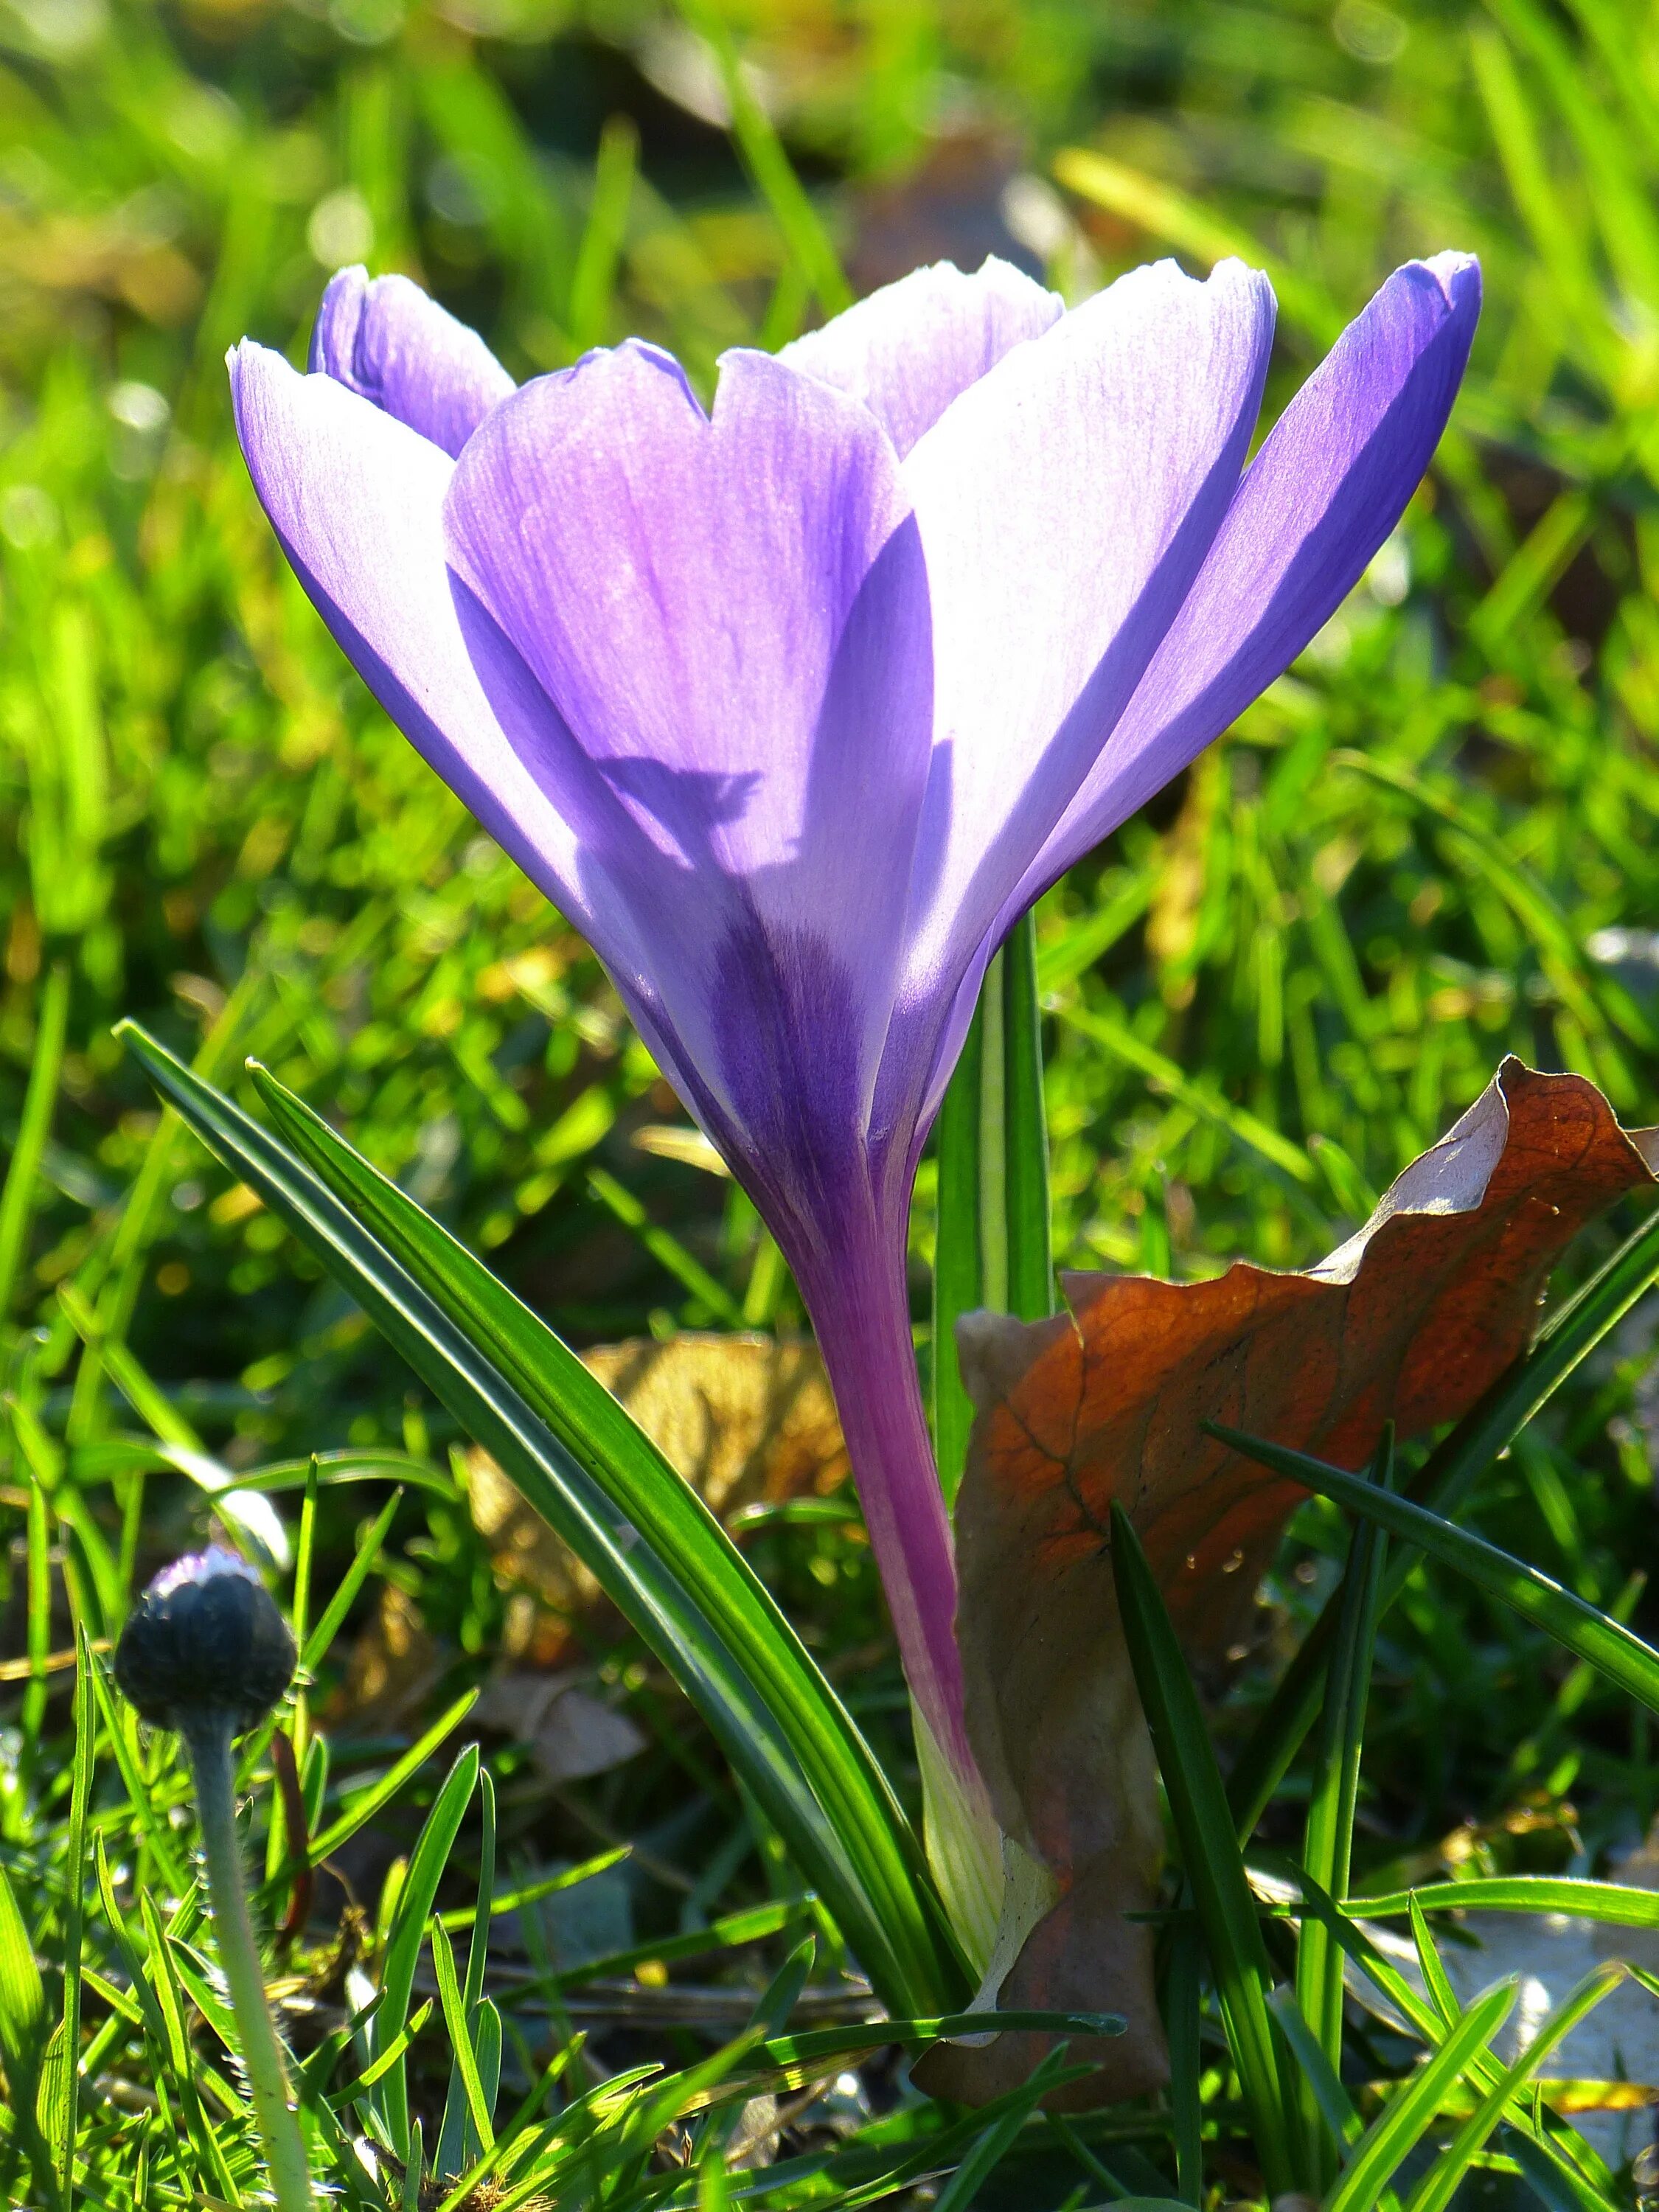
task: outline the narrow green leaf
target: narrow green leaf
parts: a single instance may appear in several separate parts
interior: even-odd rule
[[[464,1249],[267,1075],[258,1078],[262,1096],[309,1167],[130,1024],[122,1033],[165,1097],[338,1277],[380,1328],[574,1550],[687,1692],[894,2010],[911,2013],[965,1995],[971,1983],[915,1839],[868,1746],[757,1577],[703,1504],[572,1353]]]
[[[307,1675],[313,1675],[331,1647],[362,1587],[376,1564],[384,1541],[403,1498],[399,1489],[387,1498],[354,1553],[354,1557],[315,1626],[304,1638],[299,1659],[299,1671]]]
[[[1477,2000],[1356,2145],[1346,2160],[1338,2184],[1327,2200],[1326,2212],[1372,2212],[1386,2184],[1434,2122],[1444,2098],[1475,2055],[1484,2050],[1514,2005],[1517,1985],[1511,1980],[1500,1983]]]
[[[1146,1078],[1151,1085],[1261,1157],[1301,1186],[1317,1183],[1319,1174],[1304,1151],[1274,1128],[1227,1099],[1212,1077],[1191,1078],[1174,1061],[1146,1042],[1127,1023],[1070,1000],[1060,1008],[1060,1018],[1066,1025],[1095,1040]]]
[[[725,17],[707,0],[678,0],[680,12],[694,32],[706,43],[719,70],[731,112],[731,126],[746,167],[764,198],[795,264],[817,298],[826,316],[834,316],[852,304],[853,295],[836,250],[812,202],[796,173],[775,129],[750,82]]]
[[[41,992],[33,1050],[18,1130],[0,1193],[0,1320],[9,1309],[25,1251],[38,1191],[40,1164],[48,1138],[64,1055],[70,994],[70,972],[62,961],[53,963]]]
[[[985,1307],[1034,1321],[1054,1311],[1048,1153],[1034,918],[1028,911],[988,967],[968,1039],[941,1105],[937,1143],[938,1181],[932,1350],[933,1409],[936,1455],[947,1502],[953,1499],[963,1470],[974,1410],[960,1382],[955,1324],[964,1313]]]
[[[986,2129],[935,2200],[935,2212],[965,2212],[1011,2149],[1036,2104],[1036,2094],[1023,2109],[1017,2106]]]
[[[1190,1918],[1185,1918],[1172,1930],[1165,1986],[1166,2032],[1170,2051],[1170,2089],[1178,2187],[1182,2197],[1190,2207],[1202,2206],[1204,2190],[1200,2036],[1201,2003],[1200,1930]],[[1190,1905],[1190,1885],[1187,1885],[1182,1901]]]
[[[185,1994],[178,1975],[175,1959],[152,1896],[146,1891],[140,1893],[138,1905],[145,1936],[143,1968],[163,2029],[162,2057],[167,2063],[185,2110],[187,2127],[204,2174],[212,2176],[216,2192],[234,2202],[237,2193],[218,2135],[203,2110],[198,2084],[199,2064],[191,2045]]]
[[[1047,1318],[1054,1310],[1048,1142],[1034,913],[1028,910],[1015,925],[996,960],[1001,969],[1003,1062],[1002,1172],[1006,1251],[1006,1310],[1023,1321]]]
[[[131,1732],[137,1723],[128,1708],[118,1703],[102,1654],[90,1654],[93,1692],[130,1805],[165,1887],[172,1895],[179,1896],[191,1886],[165,1814],[158,1810],[135,1758]]]
[[[1443,2027],[1449,2027],[1461,2016],[1462,2009],[1418,1901],[1413,1899],[1410,1916],[1413,1942],[1425,1988]]]
[[[64,2212],[71,2212],[74,2182],[74,2149],[78,2129],[81,2035],[82,1961],[87,1868],[87,1821],[97,1735],[89,1649],[83,1628],[76,1638],[76,1672],[74,1706],[74,1760],[65,1856],[66,1901],[64,1919],[64,2005],[61,2026],[65,2056],[58,2098],[46,2124],[58,2160]]]
[[[1323,2045],[1312,2031],[1291,1986],[1284,1984],[1272,1992],[1268,2008],[1297,2066],[1301,2069],[1334,2142],[1346,2146],[1358,2141],[1363,2131],[1363,2122]]]
[[[1455,1571],[1549,1634],[1649,1709],[1659,1713],[1659,1653],[1626,1628],[1537,1570],[1407,1498],[1376,1489],[1364,1480],[1305,1455],[1244,1435],[1220,1424],[1205,1424],[1210,1432],[1249,1457],[1360,1514]]]
[[[1659,1892],[1571,1877],[1521,1875],[1471,1879],[1423,1885],[1413,1890],[1350,1898],[1343,1909],[1355,1917],[1369,1920],[1407,1916],[1414,1902],[1421,1910],[1504,1911],[1534,1914],[1561,1914],[1632,1929],[1659,1929]]]
[[[480,1694],[475,1688],[464,1692],[389,1769],[348,1802],[334,1822],[313,1838],[305,1860],[291,1856],[259,1889],[262,1903],[289,1885],[307,1864],[320,1865],[385,1808],[469,1713]]]
[[[1459,2185],[1511,2104],[1565,2036],[1626,1978],[1623,1966],[1612,1961],[1592,1971],[1553,2009],[1532,2040],[1487,2094],[1408,2199],[1406,2212],[1444,2212]]]
[[[891,2045],[909,2049],[925,2048],[939,2040],[977,2034],[1030,2031],[1054,2035],[1115,2035],[1125,2033],[1126,2024],[1121,2016],[1109,2014],[1012,2009],[970,2012],[931,2018],[892,2020],[766,2037],[753,2046],[757,2062],[792,2069],[812,2067],[830,2059],[848,2057]]]
[[[621,1844],[582,1863],[504,1891],[491,1890],[488,1911],[492,1917],[507,1914],[592,1878],[629,1859],[633,1846]],[[437,1916],[447,1932],[453,1934],[477,1923],[477,1905],[453,1908]],[[781,1913],[786,1920],[799,1909],[792,1905],[760,1910]],[[702,1930],[696,1940],[707,1943],[713,1932]],[[659,1955],[647,1949],[641,1955]]]
[[[1261,1851],[1260,1862],[1302,1887],[1304,1913],[1321,1915],[1334,1940],[1358,1970],[1431,2048],[1443,2040],[1446,2017],[1456,2015],[1455,1999],[1449,2001],[1446,2015],[1422,1995],[1306,1875],[1305,1871],[1276,1852]],[[1594,2153],[1571,2129],[1553,2115],[1539,2117],[1518,2106],[1509,2118],[1524,2140],[1516,2147],[1528,2160],[1528,2172],[1566,2195],[1577,2212],[1607,2212],[1607,2198],[1599,2184],[1588,2180],[1581,2168],[1600,2165]],[[1498,2081],[1502,2069],[1492,2054],[1478,2051],[1469,2058],[1466,2076],[1478,2095],[1484,2095]]]
[[[481,1758],[477,1745],[468,1745],[459,1753],[429,1812],[410,1858],[391,1930],[380,1979],[382,2002],[369,2030],[369,2049],[377,2057],[386,2051],[407,2022],[416,1966],[426,1939],[428,1921],[451,1850],[477,1782]],[[406,2070],[401,2061],[389,2069],[380,2087],[377,2101],[399,2157],[408,2158],[410,2121]],[[447,1948],[448,1941],[440,1931],[438,1941]]]
[[[330,2094],[328,2101],[337,2112],[344,2112],[379,2082],[403,2057],[423,2029],[434,2009],[434,1999],[427,1999],[416,2008],[397,2034],[357,2076],[340,2090]],[[412,2123],[410,2137],[412,2159],[415,2130],[419,2123]]]
[[[435,1921],[430,1929],[433,1954],[444,2020],[465,2091],[472,2128],[486,2152],[493,2147],[495,2139],[490,2110],[487,2105],[473,2047],[471,2024],[464,2008],[450,1940]]]
[[[1128,1655],[1164,1779],[1186,1872],[1210,1955],[1229,2038],[1270,2196],[1289,2194],[1297,2185],[1292,2154],[1291,2116],[1267,2006],[1273,1976],[1214,1754],[1184,1658],[1135,1531],[1120,1505],[1113,1504],[1111,1560]]]
[[[753,1907],[712,1922],[708,1927],[671,1937],[656,1939],[553,1972],[544,1985],[556,1993],[574,1990],[594,1980],[616,1978],[649,1961],[668,1964],[742,1945],[792,1929],[811,1912],[811,1900],[783,1899]]]
[[[47,2033],[45,1987],[15,1894],[3,1868],[0,1866],[0,2057],[15,2111],[32,2112]]]
[[[481,1815],[480,1875],[472,1917],[465,1984],[460,1995],[459,2013],[470,2048],[477,2031],[489,1943],[489,1924],[495,1905],[496,1817],[494,1782],[486,1767],[479,1775]],[[491,2145],[489,2136],[474,2129],[477,2142],[469,2140],[468,2118],[474,2101],[473,2087],[466,2077],[458,2042],[439,2132],[435,2166],[441,2174],[459,2173]],[[444,1915],[437,1917],[433,1942],[447,1942]],[[473,2069],[482,2094],[486,2085],[475,2051]],[[494,2111],[494,2089],[489,2092],[489,2110]],[[496,2048],[499,2054],[499,2025],[496,2021]]]
[[[1309,1874],[1340,1905],[1347,1890],[1362,1745],[1376,1623],[1378,1585],[1387,1540],[1370,1524],[1362,1522],[1352,1532],[1326,1695],[1322,1742],[1313,1778],[1303,1856]],[[1334,2076],[1340,2075],[1344,2001],[1341,1954],[1317,1918],[1303,1923],[1297,1946],[1296,1990],[1297,2006]],[[1322,2130],[1322,2101],[1304,2067],[1302,2100],[1304,2126],[1313,2144],[1322,2188],[1334,2179],[1340,2136]],[[1373,1483],[1390,1487],[1393,1470],[1392,1427],[1387,1430],[1370,1475]]]
[[[982,1010],[976,1011],[960,1057],[945,1092],[937,1123],[937,1188],[931,1346],[931,1397],[936,1460],[947,1504],[953,1502],[964,1467],[974,1409],[961,1379],[956,1341],[956,1322],[983,1304],[979,1228],[980,1098],[984,1028]]]
[[[742,1309],[733,1297],[670,1232],[653,1224],[641,1202],[604,1169],[590,1168],[586,1179],[591,1191],[623,1225],[632,1232],[652,1256],[717,1319],[731,1329],[740,1329],[744,1326]]]

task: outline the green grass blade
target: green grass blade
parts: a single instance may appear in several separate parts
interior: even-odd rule
[[[369,2029],[369,2046],[376,2056],[383,2052],[407,2023],[415,1975],[439,1886],[478,1778],[480,1759],[477,1745],[469,1745],[459,1754],[430,1810],[410,1858],[395,1913],[380,1979],[381,2002]],[[408,2157],[410,2113],[406,2069],[401,2060],[389,2069],[379,2088],[378,2104],[399,2156]],[[434,1949],[449,1940],[440,1930]]]
[[[1024,2106],[1017,2106],[986,2129],[935,2200],[935,2212],[968,2212],[981,2187],[1004,2160],[1026,2122],[1040,2093],[1036,2091]]]
[[[707,0],[678,0],[680,13],[708,48],[718,67],[731,111],[732,129],[747,167],[771,212],[793,259],[830,317],[852,304],[853,295],[830,236],[793,167],[773,125],[745,76],[742,62],[724,18]]]
[[[685,1690],[781,1832],[887,2003],[903,2013],[964,1997],[971,1984],[914,1836],[870,1749],[781,1613],[707,1508],[569,1350],[463,1248],[267,1076],[259,1088],[308,1165],[131,1025],[123,1033],[154,1081],[200,1136],[243,1176],[344,1284],[377,1325],[574,1550]]]
[[[1312,1187],[1321,1179],[1304,1151],[1254,1115],[1231,1103],[1211,1077],[1191,1078],[1176,1062],[1146,1042],[1126,1022],[1117,1020],[1097,1010],[1069,1000],[1060,1009],[1060,1021],[1096,1041],[1146,1079],[1152,1087],[1261,1156],[1300,1186]]]
[[[947,1504],[953,1502],[964,1468],[974,1408],[961,1380],[955,1333],[957,1319],[983,1304],[979,1225],[980,1112],[984,1023],[982,1009],[976,1010],[964,1047],[945,1093],[936,1127],[937,1188],[931,1344],[931,1395],[935,1456]]]
[[[1540,2069],[1551,2051],[1626,1978],[1626,1969],[1617,1962],[1608,1962],[1589,1973],[1550,2013],[1535,2036],[1485,2097],[1408,2198],[1405,2212],[1445,2212],[1455,2192],[1512,2102]]]
[[[182,1895],[191,1886],[165,1813],[159,1810],[141,1772],[134,1748],[136,1718],[124,1705],[118,1704],[109,1678],[106,1662],[99,1653],[91,1654],[91,1676],[94,1695],[128,1800],[163,1885],[171,1894]]]
[[[343,2112],[364,2097],[402,2057],[424,2028],[434,2008],[434,2000],[427,1999],[416,2008],[395,2038],[351,2081],[329,2095],[328,2102],[337,2112]],[[411,2123],[411,2160],[416,2131],[419,2123]]]
[[[473,2043],[473,2024],[464,2007],[450,1939],[435,1922],[430,1928],[433,1954],[444,2020],[464,2089],[471,2128],[486,2152],[494,2147],[492,2113],[487,2102]],[[440,2134],[440,2169],[451,2170],[444,2165],[443,2136]]]
[[[470,1713],[480,1692],[475,1688],[459,1696],[382,1775],[349,1801],[335,1820],[312,1839],[304,1857],[290,1856],[261,1887],[258,1895],[263,1903],[290,1884],[306,1864],[320,1865],[388,1804]]]
[[[1425,1884],[1413,1890],[1351,1898],[1343,1909],[1355,1917],[1369,1920],[1407,1916],[1414,1899],[1421,1910],[1492,1911],[1564,1915],[1633,1929],[1659,1929],[1659,1891],[1565,1876],[1513,1875]]]
[[[48,2039],[46,1990],[15,1893],[3,1868],[0,1868],[0,2065],[21,2136],[36,2169],[39,2186],[50,2193],[54,2178],[46,2146],[40,2141],[34,2122],[38,2091]]]
[[[1269,2009],[1294,2062],[1301,2070],[1334,2141],[1343,2147],[1357,2142],[1364,2130],[1361,2118],[1324,2047],[1310,2026],[1290,1984],[1281,1984],[1269,1996]]]
[[[48,1137],[64,1056],[70,995],[69,969],[60,962],[53,964],[41,993],[33,1051],[18,1131],[0,1192],[0,1320],[9,1309],[26,1247],[37,1194],[40,1168]]]
[[[1025,1321],[1046,1318],[1054,1309],[1048,1142],[1034,913],[1029,910],[1015,925],[998,957],[1001,981],[1003,1057],[1002,1176],[1006,1225],[1006,1310]]]
[[[377,1564],[382,1546],[404,1495],[398,1488],[387,1498],[356,1550],[352,1560],[313,1628],[304,1637],[298,1664],[301,1674],[313,1675],[327,1654],[366,1579]]]
[[[1322,1738],[1312,1783],[1303,1857],[1309,1874],[1339,1905],[1347,1893],[1359,1768],[1376,1624],[1378,1587],[1386,1540],[1372,1525],[1361,1522],[1352,1533],[1324,1707]],[[1296,1972],[1297,2004],[1334,2076],[1340,2075],[1344,2004],[1341,1954],[1317,1919],[1304,1922],[1298,1942]],[[1316,2160],[1323,2186],[1334,2179],[1340,2136],[1322,2134],[1322,2102],[1304,2068],[1302,2104],[1309,2140],[1322,2144]],[[1394,1469],[1392,1431],[1386,1433],[1371,1470],[1371,1481],[1389,1488]]]
[[[1512,2009],[1517,1989],[1513,1980],[1499,1984],[1474,2002],[1437,2049],[1396,2095],[1350,2154],[1336,2186],[1326,2200],[1326,2212],[1372,2212],[1387,2183],[1434,2121],[1443,2100],[1475,2055],[1483,2050]]]
[[[1296,2187],[1292,2106],[1285,2087],[1267,2008],[1272,1973],[1221,1778],[1186,1662],[1136,1534],[1121,1506],[1113,1505],[1111,1560],[1128,1655],[1164,1779],[1184,1866],[1211,1960],[1231,2045],[1270,2196],[1286,2194]]]
[[[1261,1862],[1302,1886],[1304,1913],[1322,1917],[1333,1937],[1358,1969],[1430,2047],[1437,2046],[1444,2037],[1447,2019],[1458,2014],[1448,1987],[1444,2013],[1417,1990],[1363,1932],[1307,1879],[1304,1871],[1275,1852],[1261,1852]],[[1607,2198],[1601,2185],[1605,2169],[1587,2179],[1600,2163],[1577,2134],[1553,2115],[1539,2118],[1521,2106],[1510,2114],[1510,2126],[1520,2132],[1517,2153],[1525,2156],[1528,2172],[1555,2191],[1552,2203],[1564,2197],[1577,2212],[1607,2212]],[[1467,2079],[1478,2095],[1486,2095],[1499,2077],[1502,2067],[1490,2054],[1477,2051],[1468,2064]],[[1431,1945],[1426,1963],[1438,1973],[1439,1961]]]
[[[1196,2208],[1203,2203],[1204,2179],[1200,2026],[1201,2003],[1200,1931],[1189,1918],[1178,1923],[1172,1935],[1165,1985],[1165,2023],[1170,2051],[1170,2090],[1178,2190],[1183,2201]]]
[[[591,1192],[682,1286],[707,1309],[709,1315],[729,1328],[739,1331],[744,1325],[741,1306],[672,1233],[653,1224],[641,1201],[605,1170],[593,1167],[587,1171],[586,1182]]]
[[[475,2033],[483,1997],[490,1921],[495,1908],[496,1806],[494,1783],[487,1767],[478,1776],[482,1825],[479,1881],[472,1917],[465,1984],[459,2001],[459,2015],[470,2036]],[[458,2043],[439,2134],[436,2170],[441,2173],[459,2172],[478,2155],[478,2149],[468,2148],[467,2121],[473,2094],[464,2072]],[[444,1915],[438,1915],[434,1941],[447,1937]],[[483,2076],[475,2057],[474,2071]]]
[[[90,1654],[83,1629],[77,1633],[74,1721],[75,1736],[65,1871],[67,1890],[64,1928],[64,2003],[62,2027],[64,2057],[59,2098],[51,2124],[59,2160],[64,2212],[71,2212],[74,2187],[74,2154],[78,2126],[81,2037],[82,1960],[87,1861],[87,1822],[97,1735]]]
[[[1415,1501],[1442,1515],[1454,1515],[1489,1467],[1659,1277],[1659,1215],[1635,1231],[1583,1289],[1547,1321],[1533,1348],[1505,1372],[1430,1455],[1409,1488]],[[1325,1671],[1340,1603],[1340,1593],[1334,1593],[1234,1764],[1228,1789],[1240,1836],[1247,1839],[1321,1710]],[[1379,1616],[1395,1601],[1413,1569],[1407,1555],[1391,1565],[1384,1579]]]
[[[1410,1500],[1376,1489],[1364,1480],[1301,1453],[1250,1437],[1219,1424],[1205,1424],[1212,1435],[1257,1462],[1377,1523],[1390,1534],[1420,1548],[1532,1622],[1648,1708],[1659,1713],[1659,1653],[1617,1622],[1537,1570]]]
[[[988,967],[969,1036],[941,1106],[937,1145],[938,1177],[933,1325],[933,1407],[936,1454],[947,1502],[954,1500],[965,1459],[974,1410],[960,1382],[955,1325],[963,1314],[984,1307],[1033,1321],[1054,1311],[1048,1152],[1034,916],[1027,913]]]

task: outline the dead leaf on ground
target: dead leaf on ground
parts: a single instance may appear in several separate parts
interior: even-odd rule
[[[1000,1984],[1005,2006],[1114,2009],[1128,2016],[1130,2033],[1087,2052],[1101,2070],[1072,2094],[1079,2103],[1107,2101],[1154,2087],[1168,2069],[1152,1987],[1151,1931],[1123,1917],[1153,1904],[1161,1857],[1153,1761],[1123,1649],[1104,1538],[1114,1500],[1131,1513],[1188,1650],[1203,1667],[1236,1642],[1289,1514],[1305,1492],[1216,1443],[1202,1428],[1212,1419],[1358,1469],[1367,1462],[1389,1417],[1407,1438],[1458,1419],[1530,1341],[1548,1274],[1577,1231],[1622,1195],[1654,1184],[1659,1132],[1623,1133],[1595,1087],[1577,1076],[1535,1073],[1512,1058],[1448,1136],[1402,1174],[1361,1231],[1308,1273],[1276,1273],[1242,1262],[1215,1280],[1188,1285],[1087,1273],[1064,1279],[1071,1312],[1034,1325],[984,1314],[961,1323],[962,1373],[980,1411],[957,1512],[959,1613],[970,1736],[1005,1832],[1050,1874],[1060,1899],[1046,1917],[1004,1929],[1017,1960]],[[1024,2079],[1034,2058],[1024,2037],[933,2053],[926,2087],[981,2102]]]
[[[623,1404],[670,1462],[724,1522],[744,1506],[827,1494],[844,1481],[849,1468],[834,1403],[816,1346],[752,1335],[685,1333],[665,1341],[641,1338],[584,1352],[584,1363]],[[506,1643],[508,1656],[543,1665],[556,1664],[568,1645],[568,1621],[599,1602],[599,1584],[519,1494],[489,1455],[476,1449],[468,1455],[469,1491],[473,1520],[492,1547],[496,1571],[513,1589]]]
[[[536,1771],[544,1780],[556,1784],[592,1777],[624,1764],[645,1748],[647,1738],[629,1716],[600,1695],[592,1669],[567,1669],[548,1674],[502,1668],[486,1682],[472,1716],[481,1725],[498,1729],[527,1747]]]

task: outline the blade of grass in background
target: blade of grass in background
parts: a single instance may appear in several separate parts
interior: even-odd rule
[[[48,1138],[64,1055],[70,995],[69,970],[60,961],[52,967],[40,997],[33,1050],[20,1123],[0,1191],[0,1319],[9,1309],[33,1213],[42,1155]]]
[[[1383,2112],[1348,2154],[1337,2184],[1326,2200],[1326,2212],[1372,2212],[1386,2185],[1435,2122],[1444,2097],[1476,2054],[1483,2051],[1514,2007],[1517,1988],[1512,1980],[1500,1984],[1476,2000],[1437,2049],[1389,2102]]]
[[[1127,1648],[1164,1784],[1185,1870],[1214,1974],[1229,2041],[1250,2117],[1252,2134],[1271,2196],[1285,2195],[1298,2186],[1294,2095],[1287,2088],[1267,2007],[1273,1979],[1218,1766],[1185,1661],[1136,1534],[1120,1505],[1113,1504],[1111,1561]]]
[[[1379,1581],[1386,1540],[1367,1523],[1352,1530],[1340,1589],[1340,1603],[1326,1687],[1322,1736],[1314,1771],[1305,1832],[1304,1861],[1310,1875],[1340,1905],[1347,1894],[1364,1734],[1376,1634]],[[1342,1957],[1319,1920],[1304,1921],[1298,1937],[1295,1986],[1297,2005],[1334,2076],[1341,2072],[1344,2014]],[[1322,2102],[1312,2081],[1304,2078],[1302,2100],[1304,2124],[1309,2142],[1317,2146],[1315,2160],[1322,2188],[1334,2181],[1341,2139],[1325,2130]],[[1393,1433],[1388,1429],[1369,1474],[1371,1482],[1389,1487],[1393,1475]]]
[[[729,106],[732,131],[751,176],[772,214],[791,256],[828,317],[851,305],[853,295],[832,241],[814,204],[804,189],[772,123],[751,87],[726,21],[708,0],[677,0],[682,15],[714,58]]]
[[[965,1462],[974,1410],[961,1382],[954,1326],[963,1314],[982,1307],[1035,1321],[1054,1311],[1048,1168],[1034,918],[1027,913],[989,966],[965,1048],[945,1092],[939,1113],[932,1341],[932,1405],[936,1455],[947,1502],[953,1501]]]
[[[1589,1972],[1552,2008],[1520,2054],[1486,2094],[1407,2199],[1406,2212],[1445,2212],[1461,2183],[1512,2103],[1540,2072],[1547,2058],[1568,2034],[1627,1978],[1624,1966],[1611,1961]]]

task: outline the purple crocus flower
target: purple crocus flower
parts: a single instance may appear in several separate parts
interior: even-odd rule
[[[962,1723],[951,1542],[915,1376],[905,1280],[906,1219],[915,1164],[995,945],[1033,898],[1190,761],[1306,645],[1395,525],[1437,444],[1462,376],[1480,304],[1475,263],[1450,253],[1396,270],[1304,386],[1247,469],[1274,323],[1267,278],[1231,261],[1200,283],[1167,263],[1135,270],[1074,310],[1005,264],[921,270],[773,356],[728,352],[707,415],[672,356],[635,340],[517,389],[481,342],[405,280],[346,270],[328,287],[306,377],[249,343],[230,362],[238,426],[254,483],[290,561],[343,648],[412,742],[597,950],[662,1069],[756,1200],[793,1267],[831,1375],[931,1767],[971,1810],[983,1802]]]

